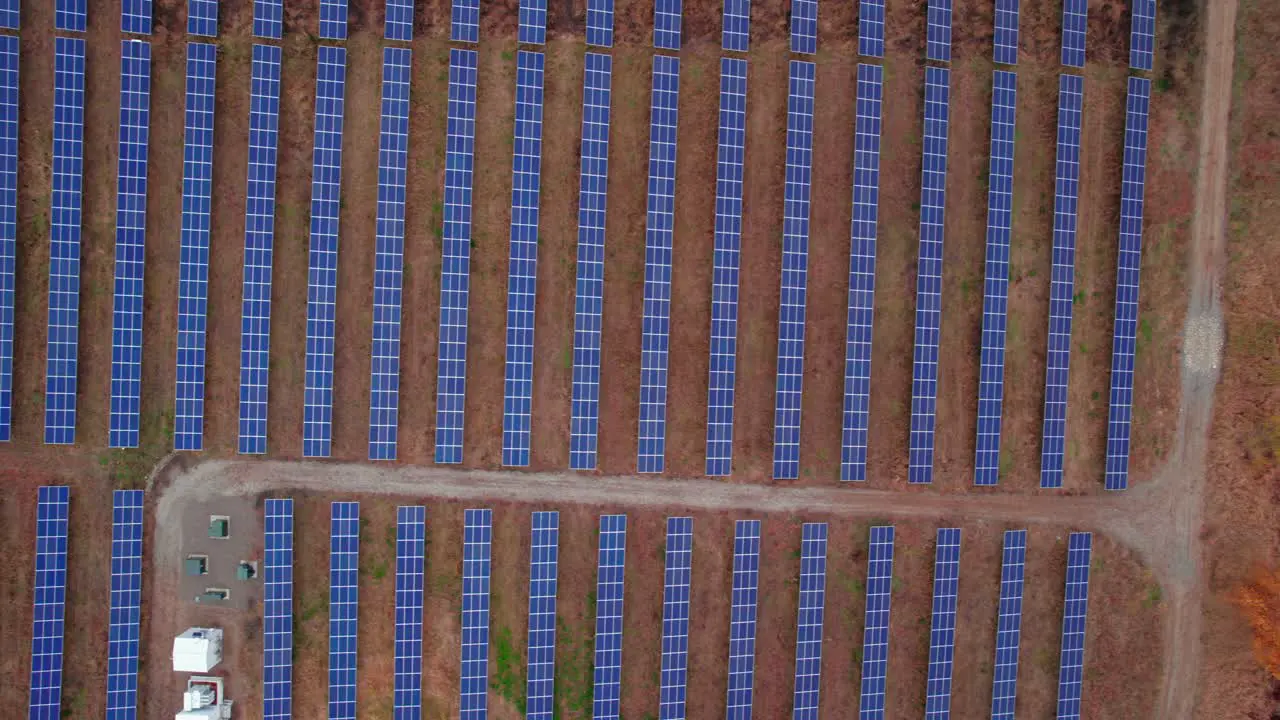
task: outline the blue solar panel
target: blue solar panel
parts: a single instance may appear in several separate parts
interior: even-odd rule
[[[749,48],[750,14],[750,0],[724,0],[722,39],[722,49],[726,51],[747,52]]]
[[[600,47],[611,47],[613,43],[614,7],[614,0],[587,0],[586,27],[586,44]]]
[[[693,519],[689,517],[670,517],[667,521],[661,654],[659,720],[682,720],[685,716],[687,675]]]
[[[945,720],[950,717],[951,693],[954,653],[959,573],[961,533],[959,528],[940,528],[937,532],[929,661],[928,665],[925,720]]]
[[[752,720],[755,658],[759,575],[760,535],[760,520],[738,520],[735,525],[734,556],[732,582],[726,713],[726,720]]]
[[[492,513],[489,509],[467,509],[464,514],[464,526],[460,694],[460,720],[484,720],[487,716],[490,562],[491,555]]]
[[[17,182],[19,69],[19,39],[13,35],[0,36],[0,441],[9,441],[11,432],[14,322],[16,275]],[[16,9],[13,21],[16,26]]]
[[[413,40],[414,4],[413,0],[387,0],[385,10],[385,26],[384,35],[385,39],[408,42]]]
[[[397,527],[396,594],[394,654],[394,720],[420,720],[422,705],[423,612],[425,559],[425,529],[426,511],[424,506],[400,506],[397,510]]]
[[[881,65],[858,64],[850,259],[841,462],[841,481],[866,481],[867,446],[873,330],[881,131],[882,125],[883,69]]]
[[[343,40],[347,39],[348,0],[320,0],[319,17],[319,38],[327,40]]]
[[[439,328],[435,463],[460,463],[462,459],[465,400],[466,359],[471,231],[471,215],[476,98],[477,55],[475,51],[450,49],[450,59],[441,278],[441,305]]]
[[[123,0],[121,8],[121,31],[126,33],[150,35],[152,27],[152,0]]]
[[[537,259],[542,142],[544,55],[538,52],[519,51],[517,55],[517,80],[515,104],[510,234],[510,253],[508,275],[506,350],[505,366],[502,463],[506,466],[528,467],[530,454]]]
[[[121,75],[116,227],[109,445],[113,448],[131,448],[139,445],[143,319],[143,272],[144,268],[149,124],[151,47],[148,42],[126,39],[121,42]]]
[[[1128,89],[1124,154],[1123,159],[1116,300],[1113,342],[1105,485],[1108,490],[1122,490],[1127,488],[1138,319],[1143,213],[1147,147],[1147,136],[1151,83],[1149,79],[1129,77]]]
[[[479,39],[479,0],[452,0],[451,9],[451,24],[450,39],[455,42],[462,42],[477,43]]]
[[[991,720],[1013,720],[1015,716],[1016,692],[1027,532],[1023,530],[1013,530],[1004,532],[1004,538],[994,671]]]
[[[62,32],[72,31],[82,33],[86,31],[87,17],[87,0],[55,0],[55,30]]]
[[[69,487],[61,486],[41,486],[38,491],[36,534],[30,681],[28,720],[58,720],[61,716],[61,703],[68,538]]]
[[[951,58],[952,0],[929,0],[927,12],[927,33],[926,54],[927,60],[939,62],[949,62]]]
[[[554,691],[558,560],[559,516],[557,511],[534,512],[532,517],[530,573],[526,720],[551,720],[556,716]]]
[[[376,239],[373,296],[368,456],[370,460],[394,460],[397,454],[402,300],[404,265],[405,212],[412,54],[409,48],[383,48],[381,119],[378,162],[378,196],[375,233]]]
[[[139,647],[140,643],[141,595],[144,506],[144,494],[142,490],[114,490],[113,497],[111,583],[107,677],[106,720],[135,720],[137,715]]]
[[[789,84],[780,299],[773,451],[773,479],[795,479],[799,477],[800,430],[802,397],[810,210],[815,74],[816,66],[812,62],[791,61]]]
[[[672,248],[674,229],[674,203],[676,172],[679,79],[680,62],[678,57],[655,55],[653,59],[649,154],[648,203],[646,221],[646,254],[642,330],[641,376],[637,472],[663,472],[665,464],[666,406],[671,284]]]
[[[994,62],[1007,65],[1017,65],[1019,38],[1019,0],[995,0],[994,38]]]
[[[0,0],[0,28],[15,30],[20,29],[20,0]]]
[[[681,43],[682,15],[682,0],[655,0],[654,13],[654,48],[659,49],[679,51]]]
[[[586,53],[585,60],[580,177],[573,368],[570,431],[570,468],[576,470],[595,470],[597,461],[603,294],[607,203],[609,127],[610,122],[612,57],[604,54]]]
[[[1017,76],[1012,72],[995,70],[993,77],[986,256],[976,440],[975,485],[995,485],[999,477],[1008,298],[1016,106]]]
[[[174,450],[203,450],[204,391],[205,375],[213,148],[217,47],[211,44],[188,43],[186,73],[182,221],[181,219],[174,427]]]
[[[885,713],[885,704],[889,635],[889,622],[891,602],[894,526],[875,526],[870,529],[870,548],[866,592],[866,600],[859,713],[860,720],[883,720]]]
[[[1091,533],[1075,532],[1070,534],[1068,550],[1057,709],[1057,717],[1061,720],[1077,720],[1082,716],[1080,707],[1083,671],[1091,548]]]
[[[926,66],[925,108],[921,197],[920,206],[920,248],[917,274],[911,422],[909,454],[909,483],[930,483],[932,479],[936,409],[945,205],[945,194],[949,109],[949,69]]]
[[[263,720],[290,720],[292,716],[292,684],[293,560],[293,499],[266,499],[265,503],[264,522],[263,681]]]
[[[518,42],[524,44],[532,44],[541,45],[545,43],[546,35],[546,0],[521,0],[518,13],[519,24],[518,31]]]
[[[1061,61],[1063,65],[1080,68],[1084,67],[1087,24],[1087,0],[1063,0],[1062,33],[1062,42]]]
[[[736,365],[740,251],[741,247],[747,74],[747,60],[722,57],[720,79],[720,102],[717,159],[716,209],[713,260],[707,432],[705,473],[714,476],[728,476],[732,470],[732,459]]]
[[[815,54],[817,50],[817,37],[818,25],[817,21],[818,7],[817,0],[791,0],[791,11],[790,44],[791,52],[801,54]]]
[[[283,0],[253,0],[253,36],[262,38],[281,39],[282,33]]]
[[[45,444],[73,444],[75,439],[81,244],[81,195],[82,191],[85,43],[82,38],[56,37],[55,43],[54,105],[52,175],[52,190],[50,206],[50,233],[49,288],[45,422]]]
[[[218,32],[218,0],[187,0],[188,21],[187,26],[187,33],[193,35],[216,37]]]
[[[239,433],[239,452],[243,454],[266,453],[273,241],[274,237],[276,161],[278,137],[281,47],[254,44],[251,71],[251,100],[249,121],[248,176],[246,199],[240,370]]]
[[[330,555],[328,720],[352,720],[356,717],[358,613],[358,576],[360,533],[360,514],[358,502],[332,502],[331,506]]]
[[[1065,428],[1074,295],[1074,267],[1078,205],[1082,108],[1084,82],[1081,76],[1062,74],[1060,79],[1055,181],[1054,225],[1049,310],[1049,319],[1040,487],[1055,488],[1062,486],[1065,449]]]
[[[859,0],[859,55],[880,58],[884,57],[885,15],[884,0]]]
[[[819,697],[821,686],[821,656],[825,600],[827,542],[828,528],[827,523],[805,523],[802,528],[794,695],[792,720],[816,720],[819,716]]]
[[[1153,66],[1156,0],[1134,0],[1131,4],[1130,67],[1136,70],[1151,71]]]
[[[596,618],[594,648],[593,693],[593,720],[620,720],[621,659],[623,631],[624,580],[626,545],[626,515],[601,515],[599,525],[598,572],[596,591]]]

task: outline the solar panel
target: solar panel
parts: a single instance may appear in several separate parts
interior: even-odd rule
[[[722,57],[720,72],[720,101],[717,158],[716,209],[713,260],[706,455],[705,473],[712,476],[728,476],[732,470],[732,458],[736,365],[740,251],[741,247],[747,75],[747,60]]]
[[[271,303],[272,263],[274,231],[276,164],[277,155],[281,48],[276,46],[254,44],[252,58],[246,210],[240,366],[239,452],[243,454],[260,454],[266,452]]]
[[[457,42],[477,43],[479,38],[479,0],[452,0],[451,9],[451,23],[450,40]]]
[[[586,27],[586,44],[600,47],[611,47],[613,43],[614,7],[614,0],[587,0]]]
[[[1007,65],[1017,65],[1019,38],[1019,0],[995,0],[994,40],[994,62]]]
[[[181,218],[174,427],[174,450],[203,450],[203,430],[211,207],[216,60],[217,48],[213,44],[188,43],[186,71],[182,220]]]
[[[819,696],[821,685],[821,656],[825,599],[827,539],[828,529],[827,523],[805,523],[802,528],[799,588],[793,720],[816,720],[819,716]]]
[[[929,0],[927,12],[927,32],[926,55],[928,60],[938,62],[949,62],[951,58],[952,0]]]
[[[557,511],[533,512],[532,519],[530,573],[526,720],[550,720],[556,715],[554,691],[558,560],[559,516]]]
[[[880,158],[880,140],[882,124],[883,70],[881,65],[858,64],[850,259],[841,462],[841,481],[866,481],[866,471],[873,328]]]
[[[253,35],[260,38],[281,39],[282,33],[283,0],[253,0]]]
[[[1088,0],[1063,0],[1062,33],[1062,44],[1061,61],[1063,65],[1079,68],[1083,68],[1085,61],[1085,50],[1087,23],[1087,6]]]
[[[1081,694],[1082,686],[1091,547],[1091,532],[1072,532],[1069,538],[1058,693],[1057,716],[1060,720],[1078,720],[1081,716]]]
[[[460,720],[484,720],[487,715],[490,561],[491,554],[492,512],[487,509],[467,509],[464,514],[464,528],[460,694]]]
[[[17,179],[19,71],[19,38],[9,35],[0,36],[0,441],[10,440],[11,425],[13,365],[14,317],[16,277]],[[16,26],[16,3],[12,18]],[[7,16],[0,12],[0,19]]]
[[[670,517],[667,521],[661,653],[659,720],[677,720],[685,717],[688,647],[693,520],[689,517]]]
[[[139,643],[140,639],[141,596],[144,494],[142,490],[114,490],[113,498],[112,552],[108,655],[106,720],[135,720],[137,712]]]
[[[424,506],[401,506],[397,508],[395,615],[393,715],[396,720],[413,720],[421,717],[422,701],[423,614],[425,557],[425,529],[426,511]]]
[[[621,660],[623,631],[624,580],[626,545],[626,515],[601,515],[599,524],[598,575],[597,579],[593,682],[593,720],[620,720],[620,707]]]
[[[1105,485],[1108,490],[1122,490],[1127,487],[1138,318],[1139,286],[1147,145],[1147,136],[1151,83],[1149,79],[1129,77],[1122,178],[1116,303],[1113,342]]]
[[[290,720],[292,716],[292,694],[293,550],[293,499],[266,499],[264,512],[263,684],[263,720]]]
[[[1024,529],[1004,532],[1004,537],[993,684],[991,720],[1012,720],[1015,716],[1016,690],[1027,533]]]
[[[607,203],[609,129],[610,120],[612,57],[604,54],[586,53],[585,58],[578,228],[570,437],[570,468],[576,470],[594,470],[597,463],[603,293]]]
[[[750,0],[724,0],[722,39],[722,49],[726,51],[747,52],[749,48],[750,14]]]
[[[439,329],[435,463],[461,463],[462,455],[465,404],[466,358],[471,230],[471,213],[475,127],[477,56],[476,51],[451,49],[450,58],[444,210],[442,239],[441,302]]]
[[[150,35],[152,27],[152,0],[123,0],[121,8],[121,31],[126,33]]]
[[[518,13],[519,26],[518,31],[518,42],[524,44],[532,44],[541,45],[545,43],[546,33],[546,0],[521,0]]]
[[[654,47],[658,49],[679,51],[681,43],[682,7],[682,0],[655,0],[654,35]]]
[[[331,507],[329,621],[329,654],[328,719],[333,720],[354,720],[356,715],[358,614],[358,576],[360,533],[359,502],[332,502]]]
[[[378,162],[378,196],[375,233],[376,239],[373,295],[368,456],[370,460],[395,460],[397,451],[402,301],[404,265],[405,212],[412,54],[409,48],[388,47],[383,49],[381,117]]]
[[[347,40],[347,32],[348,6],[347,0],[320,0],[319,17],[319,35],[322,40]]]
[[[790,44],[791,52],[799,54],[815,54],[817,50],[817,34],[818,26],[817,22],[818,6],[817,0],[792,0],[790,12],[791,17],[790,36]]]
[[[1044,488],[1062,487],[1065,450],[1065,431],[1074,293],[1074,267],[1078,204],[1082,108],[1084,81],[1079,75],[1060,74],[1054,213],[1054,224],[1049,311],[1049,319],[1040,486]]]
[[[997,70],[993,73],[990,155],[988,182],[988,203],[982,337],[981,345],[975,469],[975,485],[996,485],[999,477],[1008,300],[1010,246],[1016,115],[1017,76],[1012,72]]]
[[[870,548],[866,592],[866,600],[859,713],[860,720],[883,720],[885,713],[885,706],[891,596],[894,531],[894,526],[873,526],[870,531]]]
[[[760,520],[738,520],[735,524],[734,555],[733,565],[726,712],[726,720],[751,720],[753,707],[755,649],[759,577]]]
[[[517,77],[513,150],[509,269],[508,278],[502,462],[505,466],[528,466],[530,457],[537,260],[539,236],[539,205],[542,138],[544,55],[538,52],[519,51],[517,55]]]
[[[118,153],[117,196],[110,407],[109,412],[109,446],[113,448],[138,447],[140,418],[145,242],[149,124],[151,47],[148,42],[126,39],[121,42],[120,113]]]
[[[384,35],[385,39],[407,42],[413,41],[414,4],[413,0],[387,0],[385,8],[385,26]]]
[[[187,33],[193,35],[216,37],[218,30],[218,0],[187,0],[188,19],[187,24]]]
[[[1136,70],[1151,71],[1153,66],[1156,0],[1134,0],[1131,4],[1130,67]]]
[[[20,29],[20,0],[3,0],[0,4],[0,28],[15,30]]]
[[[679,78],[680,59],[656,54],[653,58],[649,154],[648,203],[646,221],[646,258],[642,332],[641,378],[637,468],[640,473],[663,472],[665,463],[666,401],[670,312],[672,251],[674,228],[674,203],[676,172]]]
[[[87,0],[55,0],[55,30],[62,32],[86,32],[87,16]]]
[[[791,61],[789,85],[781,276],[773,455],[773,479],[795,479],[799,477],[800,430],[803,379],[812,160],[815,66],[812,62]]]
[[[961,531],[957,528],[940,528],[937,532],[929,659],[927,675],[926,707],[925,714],[926,720],[944,720],[950,717],[952,674],[953,670],[960,555]]]
[[[38,489],[37,510],[30,681],[29,688],[29,720],[56,720],[61,717],[61,704],[68,535],[69,490],[66,486],[43,486]]]
[[[884,0],[859,0],[859,55],[880,58],[884,57],[884,41],[885,11]]]
[[[45,444],[73,444],[75,437],[81,242],[81,194],[82,190],[85,42],[82,38],[56,37],[55,45],[53,147],[51,172],[50,231],[49,288],[45,422]]]

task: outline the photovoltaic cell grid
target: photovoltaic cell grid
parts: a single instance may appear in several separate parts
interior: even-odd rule
[[[319,17],[319,34],[321,39],[330,40],[345,40],[347,36],[348,0],[320,0]]]
[[[738,520],[735,525],[734,555],[732,580],[726,716],[726,720],[751,720],[753,704],[755,653],[759,575],[760,520]]]
[[[293,499],[266,499],[264,511],[264,538],[263,669],[263,720],[290,720],[292,716],[293,537]]]
[[[121,32],[145,35],[150,35],[152,27],[152,0],[123,0],[121,8]]]
[[[720,79],[720,99],[717,162],[716,208],[713,259],[707,431],[705,473],[712,476],[727,476],[731,474],[735,391],[740,254],[742,219],[747,73],[747,60],[722,57]]]
[[[612,57],[604,54],[586,53],[583,86],[583,108],[575,303],[574,347],[570,431],[570,468],[576,470],[594,470],[597,462],[604,269],[606,233],[609,127],[610,119]]]
[[[471,230],[471,214],[476,101],[477,53],[471,50],[451,49],[447,114],[447,142],[445,164],[445,189],[442,239],[441,304],[439,330],[435,463],[460,463],[462,459],[465,403],[466,358]]]
[[[518,42],[522,44],[530,44],[541,45],[545,43],[546,29],[546,0],[521,0],[518,12]]]
[[[20,29],[20,0],[3,0],[0,4],[0,28],[16,30]]]
[[[1149,79],[1129,77],[1122,177],[1116,307],[1115,311],[1105,485],[1108,490],[1124,490],[1127,486],[1132,411],[1138,310],[1148,122],[1151,83]]]
[[[422,704],[422,658],[425,555],[425,529],[426,511],[424,506],[401,506],[397,508],[396,563],[396,587],[394,657],[394,720],[420,720]]]
[[[665,460],[666,406],[675,189],[680,59],[656,54],[653,58],[646,233],[646,252],[642,332],[641,378],[637,468],[640,473],[663,472]]]
[[[187,0],[188,19],[187,26],[187,33],[192,35],[216,37],[218,29],[218,0]]]
[[[113,448],[132,448],[138,446],[140,417],[147,182],[149,123],[151,46],[148,42],[125,39],[121,44],[120,105],[118,151],[117,195],[110,408],[109,413],[109,446]]]
[[[487,509],[467,509],[464,513],[461,668],[460,677],[460,720],[484,720],[487,715],[489,608],[490,570],[492,529],[492,511]]]
[[[789,82],[780,299],[773,456],[773,479],[797,479],[799,474],[800,428],[803,379],[812,160],[815,66],[812,62],[791,61]]]
[[[870,532],[870,549],[866,591],[866,608],[864,630],[862,673],[859,707],[859,720],[882,720],[885,713],[885,704],[893,557],[894,526],[874,526]]]
[[[626,533],[626,515],[601,515],[599,524],[598,572],[596,594],[596,618],[594,648],[593,695],[593,719],[598,720],[618,720],[620,716],[620,696]]]
[[[358,613],[358,576],[360,517],[358,502],[332,502],[331,507],[330,559],[328,717],[331,720],[354,720],[356,713]]]
[[[927,32],[926,55],[928,60],[938,62],[949,62],[951,58],[952,0],[929,0],[927,12]]]
[[[589,46],[606,47],[612,47],[614,17],[614,0],[587,0],[586,29],[586,42]]]
[[[884,0],[859,0],[859,55],[882,58],[884,54],[884,33],[885,11]]]
[[[1136,70],[1151,71],[1153,67],[1154,39],[1155,28],[1156,0],[1133,0],[1131,6],[1130,67]]]
[[[395,460],[397,452],[401,330],[407,167],[412,50],[406,48],[388,47],[383,49],[381,116],[378,162],[378,188],[372,322],[370,401],[368,456],[370,460]]]
[[[385,10],[385,26],[384,35],[385,39],[406,42],[413,41],[414,0],[387,0]]]
[[[750,10],[750,0],[724,0],[722,38],[722,49],[726,51],[747,52],[749,48]]]
[[[209,260],[215,95],[216,45],[188,42],[186,74],[182,218],[181,222],[174,428],[174,450],[203,450],[203,424]]]
[[[246,207],[240,367],[239,434],[239,452],[243,454],[260,454],[266,452],[272,268],[280,80],[281,47],[254,44],[252,58]]]
[[[280,39],[282,34],[283,0],[254,0],[253,36],[263,38]]]
[[[678,51],[681,45],[682,13],[682,0],[655,0],[654,35],[654,45],[655,49]]]
[[[58,720],[61,716],[61,702],[68,535],[69,488],[62,486],[43,486],[38,489],[35,560],[35,576],[33,590],[33,620],[28,720]]]
[[[1007,65],[1017,65],[1019,38],[1019,0],[995,0],[994,38],[994,62]]]
[[[1091,547],[1091,533],[1071,533],[1069,538],[1058,696],[1057,713],[1058,720],[1078,720],[1081,716],[1080,706],[1082,685]]]
[[[62,32],[86,32],[87,0],[55,0],[55,30]]]
[[[670,517],[667,522],[664,588],[659,720],[682,720],[685,716],[688,652],[688,645],[693,520],[689,517]]]
[[[1065,428],[1074,295],[1074,266],[1078,205],[1082,108],[1084,80],[1081,76],[1062,74],[1060,78],[1055,183],[1054,227],[1052,257],[1042,450],[1041,488],[1062,487],[1065,450]]]
[[[926,67],[922,186],[920,206],[920,245],[917,277],[911,423],[909,453],[909,483],[930,483],[932,478],[938,371],[938,349],[940,324],[949,107],[949,69]]]
[[[106,720],[135,720],[137,711],[138,673],[140,634],[144,494],[142,490],[114,490],[113,495],[112,555],[111,568],[111,594],[110,598]]]
[[[999,479],[1008,299],[1017,82],[1017,76],[1012,72],[996,70],[993,75],[984,297],[974,481],[976,485],[996,485]]]
[[[559,517],[557,511],[534,512],[532,517],[530,573],[526,720],[551,720],[555,714],[554,692],[558,554]]]
[[[1087,0],[1063,0],[1062,33],[1062,42],[1061,61],[1063,65],[1079,68],[1083,68],[1085,61],[1085,50],[1087,23]]]
[[[19,58],[19,40],[16,36],[0,35],[0,441],[9,441],[11,430],[15,290],[16,286],[16,242]],[[16,3],[12,19],[16,28]],[[0,19],[6,16],[0,11]]]
[[[82,190],[85,42],[82,38],[56,37],[55,42],[54,113],[50,220],[51,244],[50,251],[45,423],[45,444],[72,444],[75,438],[81,239],[81,194]]]
[[[539,211],[543,105],[544,55],[538,52],[519,51],[517,55],[517,81],[515,103],[508,286],[503,428],[503,466],[529,466],[533,383],[533,360],[536,298],[537,250],[539,238]]]
[[[451,9],[451,24],[450,39],[455,42],[477,43],[479,30],[479,0],[452,0]]]
[[[925,713],[926,720],[944,720],[950,717],[950,707],[956,623],[961,535],[959,528],[940,528],[937,532],[929,661],[927,675],[926,708]]]
[[[816,720],[819,716],[819,701],[821,682],[821,655],[825,601],[827,539],[828,527],[826,523],[805,523],[802,528],[799,588],[793,720]]]
[[[996,720],[1013,720],[1015,716],[1016,690],[1027,532],[1023,530],[1005,531],[1004,537],[994,670],[991,719]]]
[[[791,52],[799,54],[815,54],[817,49],[817,24],[818,4],[817,0],[791,0],[791,11],[790,44]]]
[[[865,481],[869,419],[870,376],[872,352],[880,158],[880,140],[882,125],[883,68],[879,65],[858,64],[851,238],[841,461],[841,481]]]

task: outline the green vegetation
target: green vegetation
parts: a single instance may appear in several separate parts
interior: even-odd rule
[[[524,715],[526,710],[526,670],[513,641],[511,629],[500,625],[493,634],[493,642],[495,669],[490,680],[490,688],[498,693],[500,697],[517,709],[520,715]]]
[[[591,717],[593,702],[594,662],[594,649],[591,635],[584,633],[580,637],[571,632],[561,616],[557,616],[557,631],[559,639],[555,685],[555,716],[582,719]],[[590,594],[588,599],[592,608],[589,616],[594,617],[594,594]]]

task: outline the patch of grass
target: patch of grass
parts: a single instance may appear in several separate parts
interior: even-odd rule
[[[1014,454],[1011,448],[1006,445],[1001,450],[1000,454],[999,469],[1000,475],[1006,477],[1012,472],[1015,460]]]
[[[1143,600],[1143,604],[1144,608],[1151,609],[1157,608],[1162,602],[1163,598],[1162,593],[1162,589],[1159,583],[1152,582],[1148,587]]]
[[[511,51],[502,51],[501,56],[504,61],[511,61],[515,58]]]
[[[558,654],[554,687],[555,699],[554,705],[556,718],[563,717],[567,713],[571,718],[590,718],[593,708],[594,664],[594,648],[591,636],[586,633],[579,637],[570,632],[562,617],[556,616],[560,648]],[[594,596],[589,600],[594,606]]]
[[[1152,342],[1154,334],[1154,326],[1149,317],[1144,317],[1140,320],[1139,327],[1139,331],[1135,348],[1135,354],[1141,354],[1145,347],[1149,347]]]
[[[520,716],[526,713],[526,670],[515,646],[510,628],[500,626],[494,634],[493,641],[495,669],[490,681],[490,688],[498,693],[498,695],[517,709]]]

